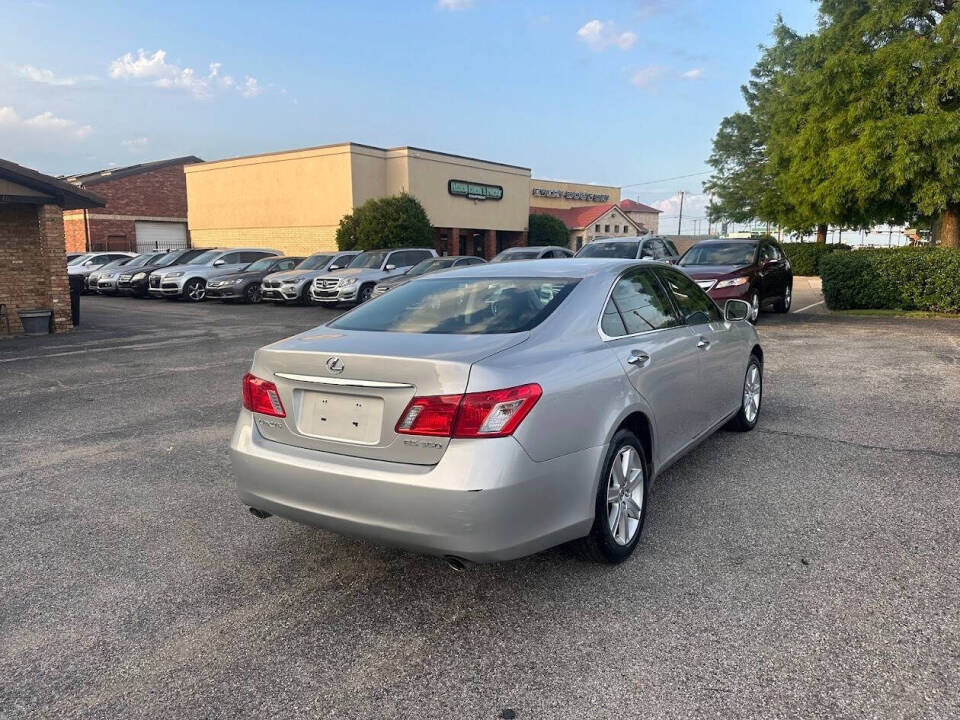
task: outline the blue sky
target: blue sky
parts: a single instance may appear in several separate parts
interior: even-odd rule
[[[815,24],[815,4],[809,0],[618,0],[583,2],[560,0],[428,0],[329,2],[74,2],[5,0],[0,35],[0,156],[52,174],[71,173],[187,154],[211,159],[351,140],[380,146],[413,145],[531,167],[535,176],[625,186],[703,171],[718,121],[743,105],[739,92],[779,11],[796,30],[809,31]],[[686,216],[701,216],[700,176],[624,189],[624,194],[675,212],[676,190],[691,192]]]

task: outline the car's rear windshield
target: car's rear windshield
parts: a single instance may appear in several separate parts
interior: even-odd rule
[[[307,257],[296,266],[296,270],[310,270],[323,267],[331,259],[331,255],[318,254]]]
[[[364,304],[330,323],[330,327],[347,330],[440,334],[496,334],[521,332],[534,328],[546,319],[562,302],[580,280],[575,278],[426,278],[407,284]]]
[[[695,246],[689,249],[681,259],[678,264],[682,266],[711,265],[748,265],[753,263],[757,247],[756,243],[733,242],[725,243],[712,243]]]
[[[199,255],[190,260],[188,264],[205,264],[221,255],[223,251],[219,250],[210,250]]]
[[[596,258],[622,258],[633,259],[637,257],[638,242],[593,242],[584,247],[577,253],[577,257]]]
[[[388,252],[363,252],[355,257],[350,263],[349,268],[380,268]]]
[[[491,262],[504,262],[531,259],[536,259],[539,254],[540,250],[525,250],[521,251],[513,251],[503,253],[494,258]]]

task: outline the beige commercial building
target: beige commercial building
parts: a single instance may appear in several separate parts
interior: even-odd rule
[[[529,203],[531,207],[562,209],[562,210],[591,205],[619,204],[621,195],[619,187],[607,186],[536,179],[531,178],[530,183],[530,194]]]
[[[436,249],[443,254],[472,254],[489,258],[505,247],[525,244],[531,194],[530,169],[406,146],[387,149],[352,143],[334,145],[245,157],[185,166],[189,229],[194,247],[237,246],[261,246],[299,255],[336,248],[335,233],[342,217],[369,199],[408,192],[423,204],[436,233]]]

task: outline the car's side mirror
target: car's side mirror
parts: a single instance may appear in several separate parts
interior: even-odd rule
[[[340,265],[333,264],[328,267],[328,271],[336,270],[341,269]]]
[[[747,301],[736,299],[728,299],[724,306],[724,316],[726,321],[736,322],[745,320],[749,317],[751,310],[751,306]]]
[[[214,267],[218,267],[224,265],[226,260],[222,259],[217,259],[213,264]]]
[[[395,264],[387,264],[384,269],[388,271],[391,271],[397,268]]]

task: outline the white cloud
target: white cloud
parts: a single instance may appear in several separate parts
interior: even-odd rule
[[[77,138],[82,138],[92,133],[92,127],[88,125],[82,125],[73,120],[59,117],[48,111],[36,115],[28,118],[22,118],[11,106],[0,106],[0,125],[52,134],[62,134],[71,135]]]
[[[702,68],[693,68],[683,73],[682,72],[681,77],[685,79],[699,79],[702,75]]]
[[[33,82],[54,86],[71,86],[77,84],[77,79],[68,77],[59,77],[55,75],[53,71],[29,65],[25,65],[17,68],[17,73],[23,78]]]
[[[702,221],[706,216],[706,210],[710,199],[708,193],[685,193],[683,200],[683,232],[692,232],[694,228],[693,221],[698,219]],[[660,228],[661,232],[668,231],[672,233],[676,231],[680,210],[680,194],[676,193],[668,198],[647,203],[662,211]]]
[[[139,151],[145,148],[148,144],[148,139],[142,136],[135,138],[122,140],[120,145],[131,151]]]
[[[474,0],[437,0],[437,8],[439,9],[456,11],[465,9],[472,5]]]
[[[602,21],[595,18],[583,25],[577,32],[577,37],[587,44],[592,50],[601,51],[613,46],[625,51],[631,48],[637,43],[637,34],[631,31],[620,31],[612,21]]]
[[[190,67],[183,67],[167,62],[165,50],[159,49],[151,55],[140,49],[135,56],[131,51],[112,61],[109,67],[109,74],[111,78],[119,80],[146,80],[156,87],[185,90],[200,99],[208,99],[218,90],[233,91],[248,99],[262,93],[262,88],[256,78],[246,75],[241,83],[231,75],[220,74],[221,63],[215,62],[209,63],[207,73],[200,74]]]
[[[636,69],[631,76],[630,82],[635,86],[639,88],[647,88],[653,86],[656,82],[664,73],[664,69],[659,66],[647,66]]]

